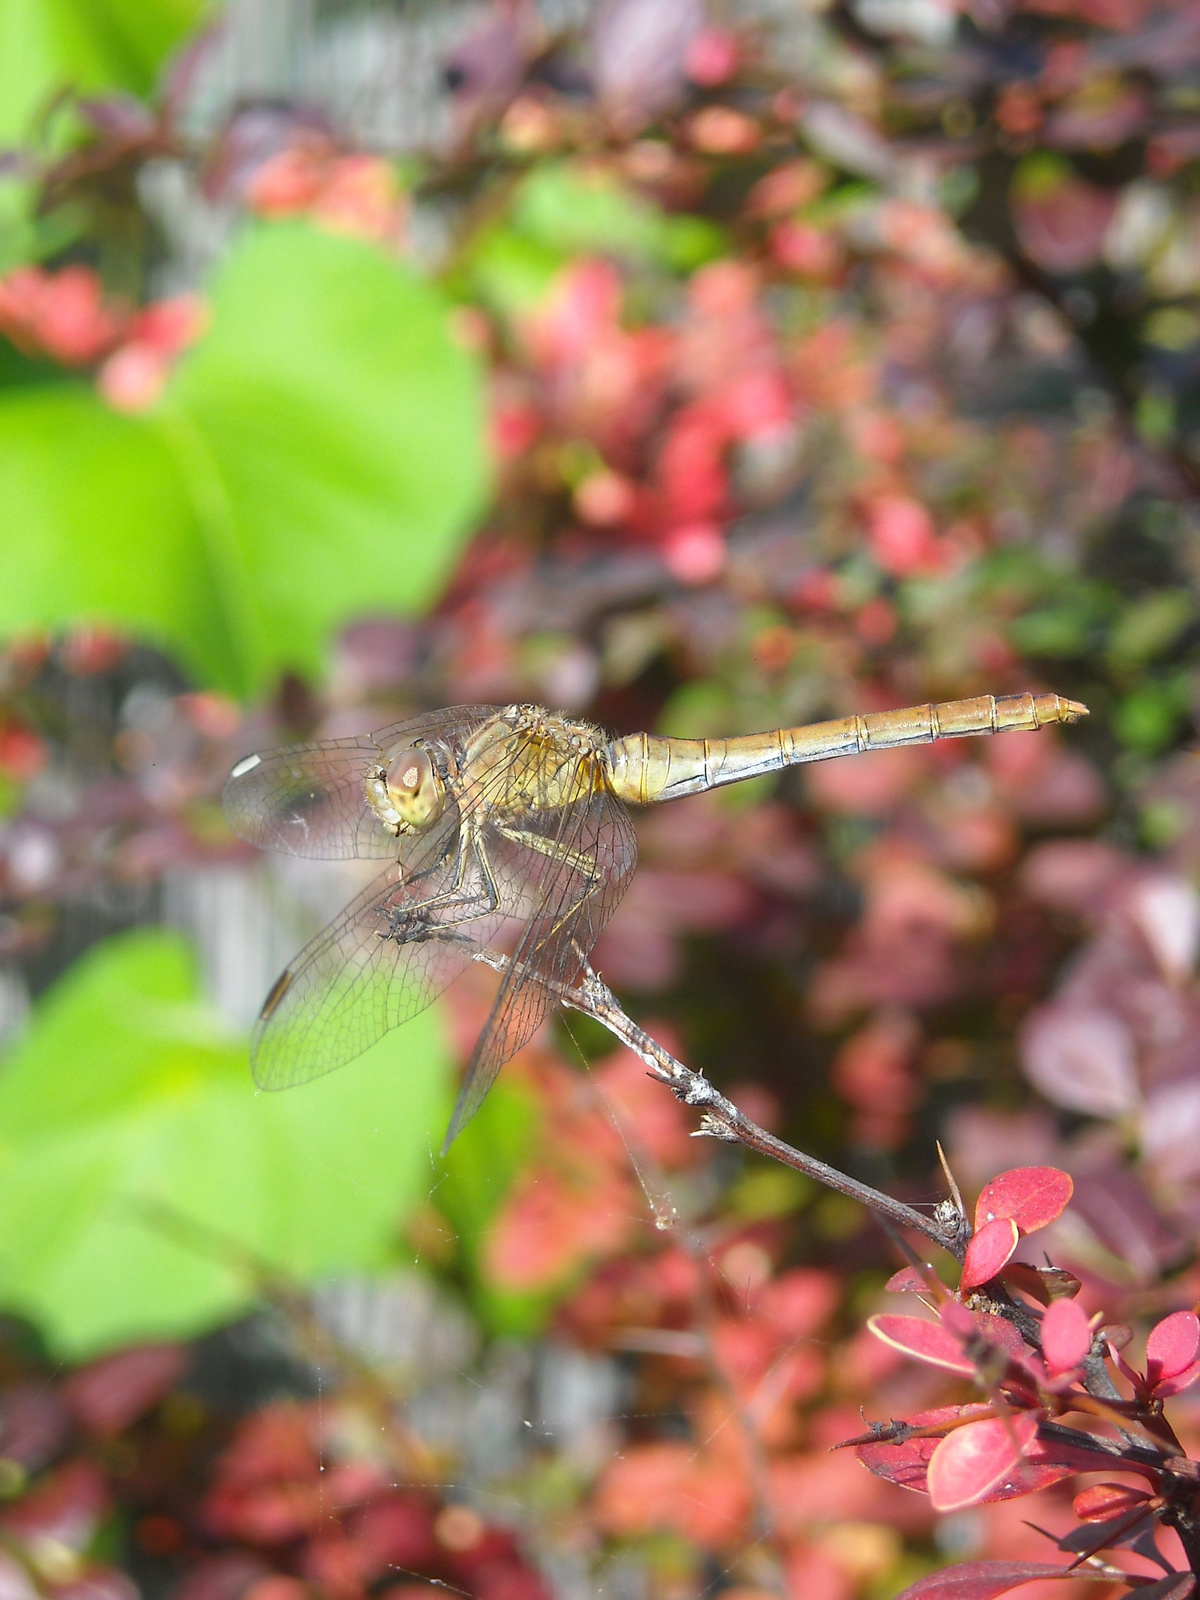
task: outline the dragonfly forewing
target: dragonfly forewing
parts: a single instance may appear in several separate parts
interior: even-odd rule
[[[372,771],[386,765],[391,751],[418,738],[444,741],[449,748],[459,751],[472,729],[494,714],[494,707],[462,706],[408,719],[364,736],[297,745],[248,755],[235,764],[223,790],[222,803],[228,821],[238,835],[256,846],[319,859],[385,859],[397,856],[397,839],[366,802],[365,780]]]
[[[282,1089],[320,1077],[360,1055],[386,1033],[426,1008],[496,936],[505,918],[472,860],[462,861],[457,817],[370,884],[291,963],[268,995],[252,1037],[251,1058],[255,1081],[266,1090]]]

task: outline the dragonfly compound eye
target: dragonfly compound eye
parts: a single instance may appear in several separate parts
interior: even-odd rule
[[[403,822],[415,828],[421,828],[436,818],[443,807],[444,791],[428,750],[411,747],[402,750],[395,756],[387,772],[387,790],[392,803]]]

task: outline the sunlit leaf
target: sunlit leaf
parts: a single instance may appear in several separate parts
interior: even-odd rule
[[[1146,1358],[1146,1376],[1152,1385],[1179,1377],[1195,1362],[1200,1341],[1200,1319],[1191,1310],[1184,1310],[1169,1315],[1157,1323],[1151,1331],[1147,1341]]]
[[[927,1493],[926,1475],[929,1462],[941,1439],[941,1434],[935,1433],[893,1441],[871,1441],[855,1447],[858,1458],[875,1475],[915,1492]],[[1010,1486],[1000,1485],[986,1496],[987,1504],[1017,1497],[1060,1481],[1092,1466],[1092,1461],[1081,1451],[1073,1451],[1071,1460],[1060,1460],[1038,1440],[1034,1440],[1029,1449],[1019,1482]],[[989,1402],[977,1401],[963,1405],[943,1407],[917,1413],[905,1420],[905,1425],[914,1429],[944,1429],[968,1419],[985,1417],[993,1411]]]
[[[423,1192],[444,1117],[445,1058],[433,1011],[424,1013],[342,1073],[291,1094],[255,1095],[244,1045],[227,1037],[199,1001],[191,956],[179,937],[158,930],[115,938],[91,952],[45,997],[29,1034],[0,1073],[0,1302],[36,1320],[55,1348],[74,1356],[123,1341],[191,1334],[235,1313],[253,1299],[260,1268],[305,1280],[383,1263],[398,1218]]]
[[[1069,1175],[1059,1169],[1048,1167],[1013,1168],[999,1175],[985,1186],[978,1199],[975,1212],[975,1226],[981,1229],[994,1220],[1011,1219],[1023,1235],[1044,1227],[1059,1217],[1073,1195],[1073,1184]]]
[[[1103,1483],[1092,1486],[1075,1496],[1072,1505],[1073,1512],[1081,1521],[1106,1520],[1116,1515],[1130,1510],[1150,1498],[1146,1491],[1136,1486],[1114,1483]]]
[[[5,582],[0,593],[0,632],[89,621],[107,621],[174,651],[199,680],[241,693],[263,688],[285,669],[319,675],[333,630],[359,612],[418,609],[434,597],[481,502],[486,478],[480,381],[473,360],[452,340],[441,296],[409,268],[366,243],[294,224],[252,230],[236,245],[214,284],[212,329],[183,362],[156,411],[135,418],[112,414],[89,390],[64,387],[6,394],[0,402],[0,502],[5,506]]]
[[[152,89],[165,59],[190,34],[209,8],[208,0],[35,0],[0,0],[0,144],[14,142],[29,131],[34,119],[62,89],[90,93],[120,89],[144,96]]]
[[[998,1218],[985,1224],[972,1237],[967,1247],[960,1284],[963,1290],[976,1288],[995,1277],[1009,1260],[1019,1241],[1019,1230],[1013,1218]]]
[[[920,1361],[968,1376],[974,1375],[975,1365],[965,1353],[959,1340],[938,1323],[919,1318],[900,1315],[883,1314],[871,1317],[868,1322],[869,1329],[885,1343]]]
[[[1091,1330],[1087,1315],[1075,1299],[1059,1299],[1052,1302],[1043,1316],[1040,1330],[1043,1354],[1049,1371],[1055,1375],[1067,1372],[1081,1365],[1088,1355],[1091,1344]]]
[[[1036,1437],[1037,1419],[1027,1414],[1014,1414],[1008,1417],[984,1419],[954,1430],[941,1441],[931,1457],[927,1472],[927,1487],[932,1502],[937,1511],[948,1512],[979,1503],[993,1490],[1003,1485],[1019,1486],[1023,1452]]]

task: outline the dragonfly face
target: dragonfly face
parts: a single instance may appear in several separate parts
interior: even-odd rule
[[[418,832],[430,826],[442,812],[445,802],[445,784],[427,748],[415,745],[401,748],[387,766],[378,766],[365,778],[364,787],[367,802],[383,824],[394,833]]]

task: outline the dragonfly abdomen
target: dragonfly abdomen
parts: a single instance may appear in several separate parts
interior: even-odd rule
[[[705,790],[794,765],[870,750],[933,742],[938,739],[990,734],[1010,730],[1032,730],[1054,723],[1073,723],[1087,713],[1087,707],[1054,694],[987,696],[853,716],[805,726],[728,739],[676,739],[642,733],[611,742],[604,754],[610,786],[618,797],[630,803],[649,804]]]

